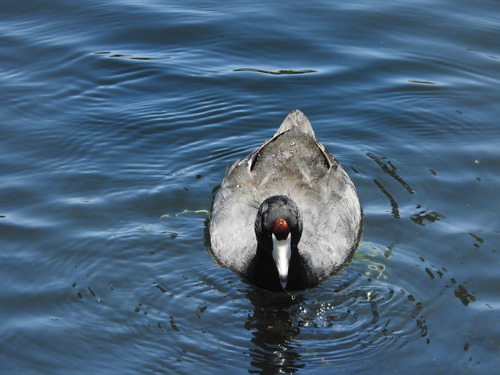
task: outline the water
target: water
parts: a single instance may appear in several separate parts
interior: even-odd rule
[[[283,1],[254,5],[250,2],[184,2],[175,5],[157,1],[4,1],[0,7],[0,83],[2,95],[0,138],[0,284],[0,374],[44,374],[269,373],[340,374],[405,373],[494,373],[499,366],[500,332],[498,321],[500,283],[498,269],[500,158],[499,138],[500,6],[496,1],[371,2]],[[214,190],[221,183],[227,163],[243,157],[273,134],[287,113],[298,107],[307,114],[320,141],[338,158],[355,183],[366,217],[363,241],[351,265],[316,288],[298,293],[293,301],[258,290],[225,269],[217,268],[206,249],[205,230]]]

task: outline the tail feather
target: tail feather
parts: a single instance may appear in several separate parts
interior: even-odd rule
[[[291,112],[288,115],[284,120],[277,131],[274,136],[276,136],[295,127],[299,128],[302,132],[314,138],[315,140],[315,134],[311,125],[308,119],[305,114],[301,110],[296,109]]]

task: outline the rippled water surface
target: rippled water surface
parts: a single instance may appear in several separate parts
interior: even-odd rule
[[[26,1],[3,1],[0,7],[0,85],[2,94],[0,140],[0,374],[70,374],[257,373],[352,374],[395,373],[438,374],[494,374],[500,364],[499,190],[500,186],[500,5],[496,0],[422,1],[274,1],[269,3],[192,1]],[[294,299],[261,291],[214,263],[208,252],[205,231],[214,191],[222,180],[227,164],[246,155],[272,135],[288,112],[299,107],[309,118],[320,141],[336,156],[354,181],[366,216],[363,242],[350,265],[315,288],[296,293]]]

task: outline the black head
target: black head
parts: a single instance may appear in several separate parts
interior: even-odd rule
[[[267,251],[272,252],[273,248],[272,236],[273,232],[279,241],[288,234],[287,229],[291,235],[291,244],[293,249],[296,249],[302,233],[302,220],[299,213],[298,207],[292,199],[283,195],[277,195],[268,198],[261,203],[255,221],[255,231],[259,247]]]

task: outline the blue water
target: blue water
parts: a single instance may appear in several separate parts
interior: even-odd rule
[[[499,190],[500,186],[500,3],[491,0],[387,1],[274,1],[270,3],[187,1],[172,4],[160,1],[25,1],[3,1],[0,7],[0,239],[0,374],[160,374],[263,373],[343,374],[404,373],[427,374],[492,374],[500,364]],[[363,241],[350,266],[315,288],[297,293],[294,299],[265,293],[214,263],[207,250],[205,229],[214,191],[222,181],[227,163],[245,156],[272,135],[288,112],[298,107],[307,114],[320,141],[335,155],[355,182],[366,217]]]

